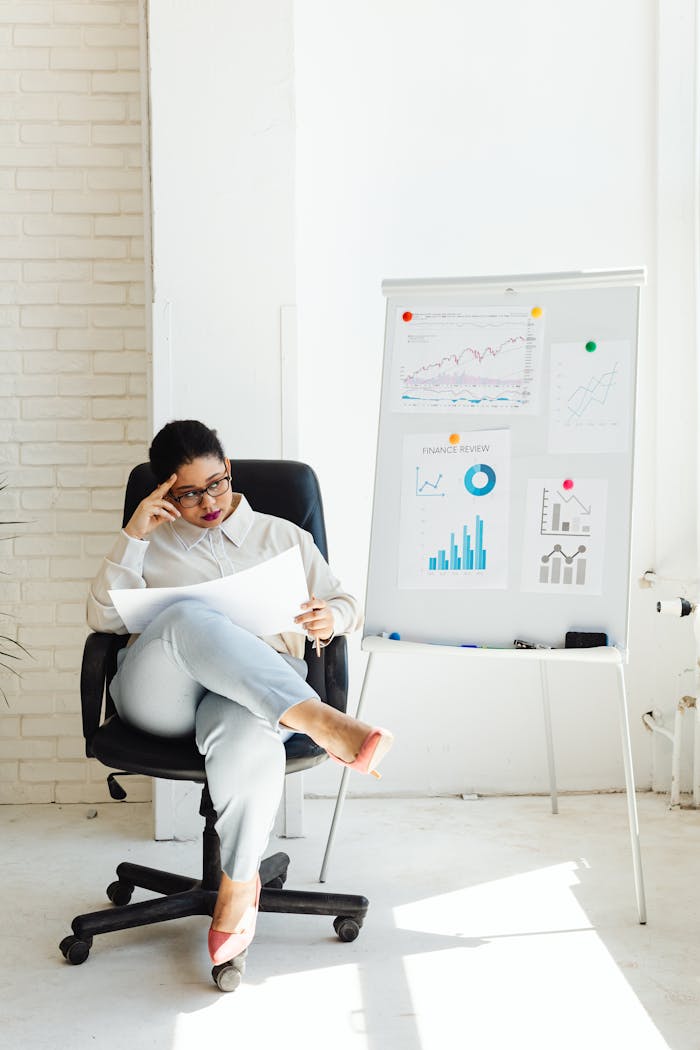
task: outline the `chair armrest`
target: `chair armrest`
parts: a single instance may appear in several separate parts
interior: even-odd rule
[[[325,665],[326,702],[338,710],[347,711],[348,685],[348,675],[347,644],[345,636],[341,635],[333,638],[323,650]]]
[[[86,638],[82,662],[80,683],[83,732],[86,744],[86,756],[93,757],[91,741],[100,724],[106,683],[110,681],[116,670],[116,653],[127,644],[129,636],[97,632],[93,632]]]

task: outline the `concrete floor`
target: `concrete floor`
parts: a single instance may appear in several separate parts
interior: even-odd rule
[[[9,1050],[194,1050],[236,1047],[351,1050],[504,1050],[508,1048],[626,1050],[697,1050],[700,1046],[700,811],[669,811],[664,796],[640,795],[639,806],[649,923],[639,926],[634,902],[625,797],[607,795],[563,797],[556,818],[546,798],[348,800],[330,868],[327,889],[367,894],[372,905],[359,939],[349,945],[337,941],[329,918],[264,914],[260,919],[243,984],[234,994],[221,994],[211,980],[206,944],[207,919],[201,917],[97,937],[87,963],[73,968],[56,948],[75,914],[108,905],[103,892],[122,858],[196,875],[200,861],[197,843],[153,843],[150,805],[101,805],[96,819],[87,819],[87,805],[0,806],[3,853],[2,926],[6,943],[0,964],[1,1044]],[[270,844],[292,856],[288,887],[316,887],[332,806],[330,800],[306,801],[307,838]]]

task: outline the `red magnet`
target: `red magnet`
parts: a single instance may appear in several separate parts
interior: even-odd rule
[[[413,316],[412,312],[408,311],[407,311],[403,313],[402,318],[404,322],[409,322],[412,320]]]

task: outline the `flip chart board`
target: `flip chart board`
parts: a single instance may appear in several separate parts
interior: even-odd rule
[[[612,645],[627,646],[639,293],[645,271],[637,270],[474,278],[385,281],[386,327],[366,609],[365,636],[395,633],[407,641],[511,647],[515,638],[552,646],[563,646],[566,631],[605,631]]]

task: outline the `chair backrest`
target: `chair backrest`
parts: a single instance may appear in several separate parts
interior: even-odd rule
[[[322,502],[317,476],[310,466],[301,462],[281,460],[246,459],[232,461],[232,487],[245,495],[254,510],[287,519],[311,533],[317,546],[327,560],[328,554]],[[142,463],[133,469],[129,477],[125,496],[123,526],[127,523],[139,502],[158,485],[149,463]]]

